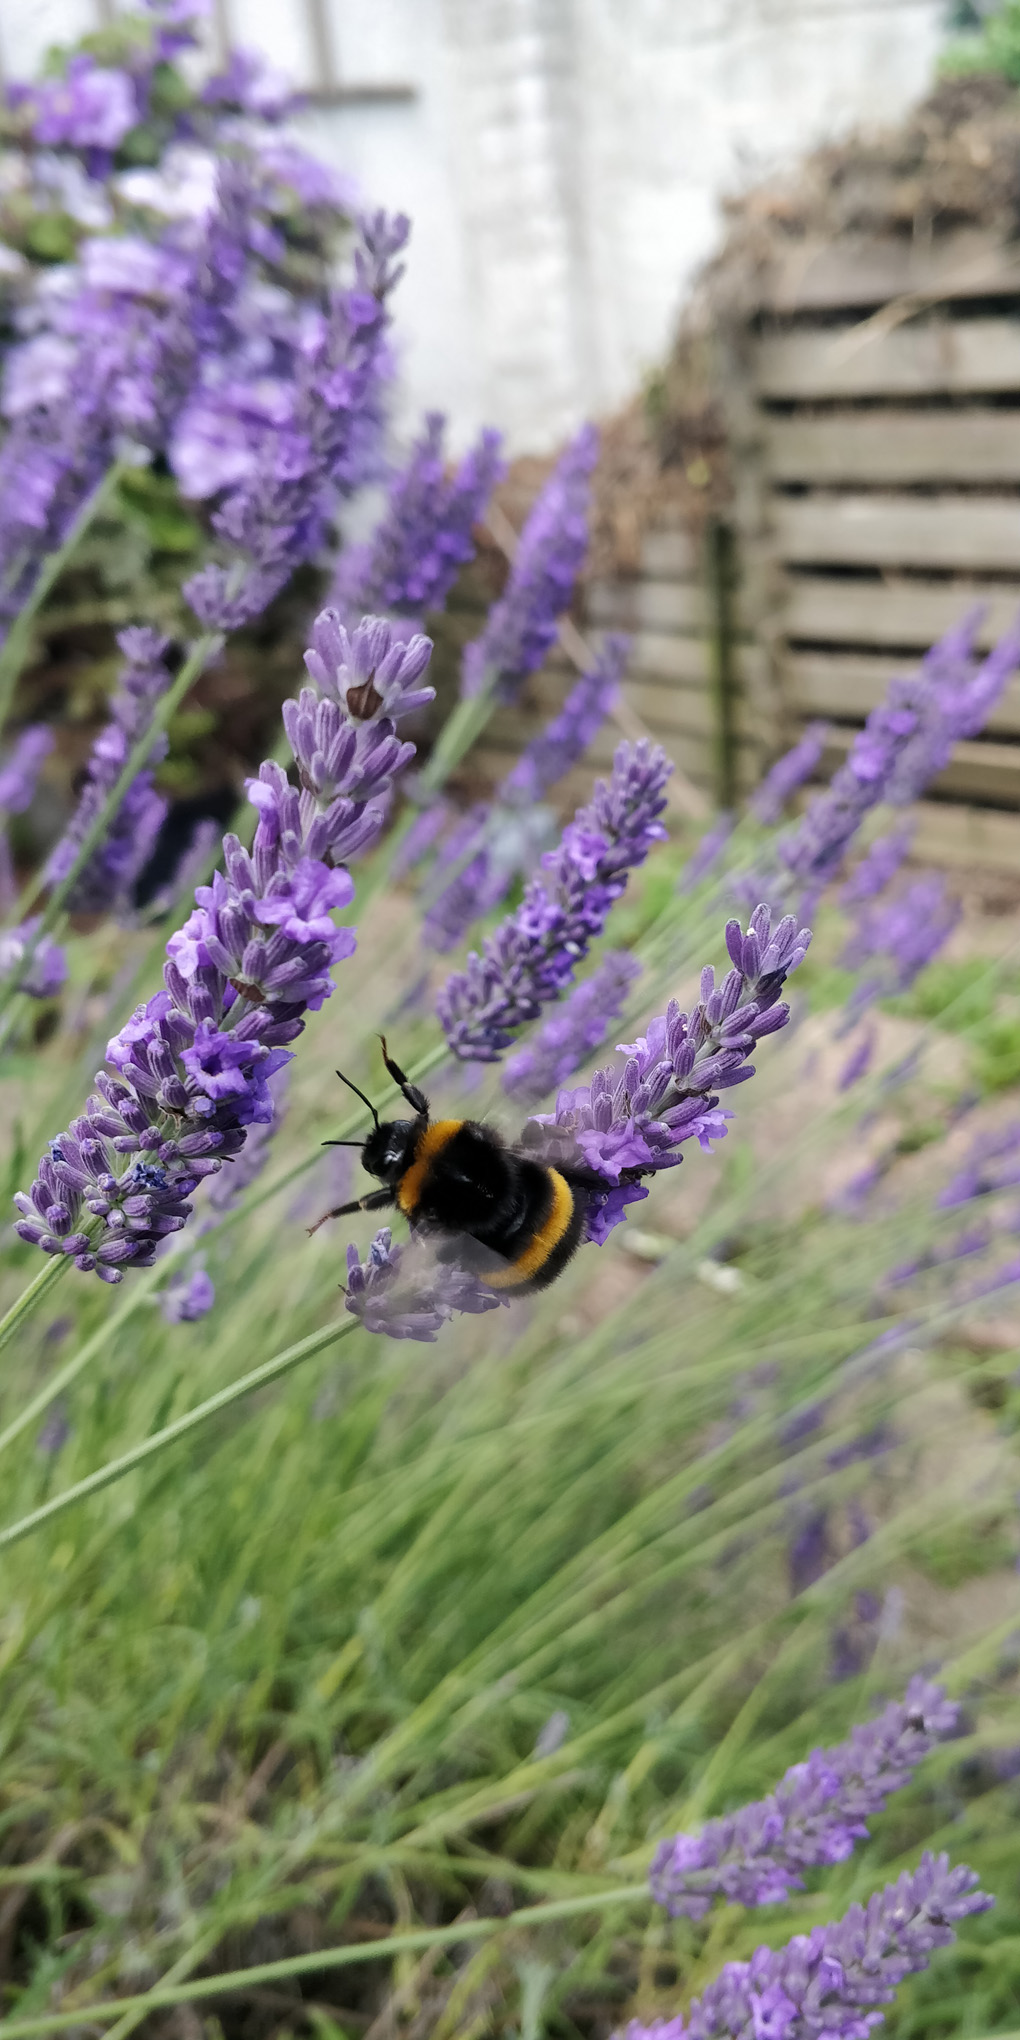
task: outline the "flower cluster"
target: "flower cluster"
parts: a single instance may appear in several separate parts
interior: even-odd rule
[[[185,584],[185,595],[205,628],[232,630],[258,614],[284,585],[297,565],[313,557],[324,544],[335,499],[365,479],[367,443],[374,443],[381,423],[380,402],[386,367],[387,300],[403,270],[395,259],[407,240],[408,220],[379,213],[362,220],[353,287],[333,293],[327,315],[295,364],[293,390],[285,419],[253,421],[244,471],[213,518],[213,527],[230,556],[225,564],[210,563]]]
[[[973,1142],[964,1163],[939,1195],[937,1202],[940,1208],[950,1208],[1020,1184],[1020,1122],[1013,1122],[999,1130],[991,1129],[978,1135]]]
[[[689,2014],[643,2026],[633,2021],[627,2030],[627,2040],[743,2040],[864,2040],[883,2015],[874,2008],[890,2003],[904,1977],[925,1968],[934,1949],[950,1944],[959,1920],[990,1908],[994,1899],[977,1889],[977,1877],[966,1865],[950,1866],[947,1855],[924,1854],[918,1867],[872,1896],[865,1907],[855,1903],[842,1919],[798,1935],[778,1950],[760,1946],[749,1961],[727,1963],[716,1980],[691,2005]]]
[[[451,475],[446,472],[443,455],[444,417],[431,412],[408,462],[391,485],[385,512],[369,542],[348,548],[341,556],[330,600],[344,616],[372,613],[421,620],[427,611],[442,608],[459,568],[474,557],[473,531],[493,489],[504,473],[500,433],[487,429]]]
[[[485,942],[481,954],[472,951],[462,972],[450,974],[436,1007],[451,1050],[463,1060],[495,1061],[513,1039],[512,1029],[539,1016],[542,1007],[558,997],[572,980],[578,963],[604,926],[611,906],[624,890],[628,871],[643,862],[653,844],[666,836],[658,818],[665,805],[664,787],[673,767],[661,748],[644,741],[618,747],[610,780],[597,782],[592,801],[576,813],[557,848],[542,859],[548,876],[531,880],[520,906]]]
[[[895,830],[875,840],[857,863],[840,892],[840,904],[844,906],[858,905],[884,892],[909,854],[914,835],[914,823],[907,822]]]
[[[536,1034],[506,1060],[502,1084],[508,1094],[526,1105],[534,1104],[556,1089],[603,1043],[611,1026],[619,1019],[629,988],[641,974],[641,964],[627,952],[607,952],[590,979],[576,986],[559,1007],[555,1007]]]
[[[111,719],[96,739],[86,768],[84,784],[75,813],[49,858],[46,877],[56,884],[70,872],[83,841],[117,781],[133,748],[148,728],[154,708],[172,682],[167,660],[169,641],[148,627],[132,627],[120,633],[117,642],[126,662],[111,702]],[[123,912],[132,904],[134,884],[150,857],[168,805],[155,789],[152,770],[146,768],[131,782],[99,845],[75,881],[68,903],[71,910],[86,913]],[[151,755],[155,764],[167,753],[168,741],[164,735],[154,743]]]
[[[552,815],[541,805],[545,795],[582,757],[613,706],[630,644],[626,636],[608,635],[591,669],[574,684],[560,710],[538,737],[531,739],[489,803],[481,803],[456,821],[440,845],[434,870],[424,891],[423,939],[440,954],[456,946],[473,923],[498,905],[517,876],[529,876],[551,834]],[[419,855],[424,834],[418,836]]]
[[[719,1093],[747,1081],[755,1073],[746,1056],[760,1040],[786,1026],[790,1008],[779,999],[786,978],[802,962],[812,936],[789,915],[772,928],[769,908],[761,904],[752,915],[745,935],[735,919],[726,926],[726,943],[733,966],[717,989],[712,968],[702,971],[700,1003],[687,1015],[674,1000],[649,1027],[647,1036],[621,1049],[628,1059],[622,1068],[598,1069],[588,1086],[560,1092],[554,1112],[530,1121],[524,1137],[551,1160],[573,1149],[606,1184],[605,1192],[590,1195],[587,1210],[587,1238],[601,1244],[624,1215],[626,1206],[647,1196],[641,1178],[680,1163],[680,1145],[695,1137],[706,1152],[712,1140],[725,1136],[728,1114],[719,1110]]]
[[[884,702],[872,712],[854,740],[848,757],[825,791],[815,797],[794,829],[779,841],[775,889],[783,893],[799,887],[805,912],[830,880],[837,875],[847,849],[866,815],[881,801],[907,806],[945,765],[957,740],[979,731],[1020,659],[1020,625],[1009,631],[983,663],[975,663],[974,646],[981,615],[977,611],[931,649],[915,675],[892,681]]]
[[[844,1861],[868,1834],[867,1821],[906,1780],[937,1739],[952,1734],[959,1712],[938,1686],[919,1675],[911,1680],[903,1701],[889,1704],[875,1722],[855,1728],[843,1744],[813,1751],[805,1762],[792,1766],[771,1795],[706,1824],[698,1835],[680,1834],[661,1844],[652,1862],[650,1877],[652,1895],[672,1916],[703,1917],[715,1896],[750,1907],[777,1902],[802,1885],[806,1868]]]
[[[393,1245],[389,1228],[379,1230],[370,1246],[367,1260],[362,1264],[355,1244],[347,1247],[346,1309],[359,1319],[368,1331],[391,1338],[433,1343],[443,1324],[456,1314],[482,1314],[510,1301],[485,1288],[479,1279],[455,1263],[438,1261],[421,1239],[407,1247]]]
[[[568,606],[587,549],[590,478],[599,451],[596,429],[586,424],[566,450],[536,500],[522,530],[503,596],[491,609],[482,635],[465,648],[462,671],[462,694],[466,699],[491,691],[502,701],[513,701],[524,679],[539,667],[556,640],[558,620]]]
[[[839,961],[848,969],[859,970],[870,963],[874,967],[868,976],[856,984],[847,1005],[848,1020],[853,1021],[874,999],[905,991],[942,948],[958,922],[962,909],[939,874],[931,873],[918,878],[888,900],[878,900],[864,906],[858,914]]]
[[[828,725],[819,720],[808,725],[798,742],[773,765],[753,795],[750,806],[757,819],[768,826],[778,822],[790,797],[815,771],[823,754],[828,734]]]
[[[355,947],[353,930],[334,926],[332,912],[351,903],[353,884],[339,863],[374,838],[393,779],[413,749],[396,738],[393,718],[430,697],[419,683],[432,648],[425,638],[394,644],[386,622],[367,620],[350,637],[329,612],[318,621],[306,663],[323,696],[304,689],[290,719],[302,790],[291,789],[279,767],[269,762],[248,788],[260,815],[250,854],[230,835],[224,840],[225,871],[197,890],[195,911],[168,943],[164,990],[139,1009],[108,1045],[108,1063],[83,1114],[50,1148],[30,1193],[18,1197],[20,1235],[49,1253],[71,1255],[80,1269],[118,1282],[126,1265],[151,1266],[159,1240],[184,1227],[196,1185],[244,1147],[247,1129],[273,1117],[268,1079],[289,1059],[287,1046],[302,1030],[305,1011],[318,1008],[332,990],[331,967]]]

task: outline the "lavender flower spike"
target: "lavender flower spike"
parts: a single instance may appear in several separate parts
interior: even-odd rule
[[[752,812],[760,822],[770,825],[777,823],[791,795],[812,775],[824,752],[829,727],[825,722],[817,721],[808,725],[798,742],[773,765],[752,797],[750,804]]]
[[[495,1061],[512,1040],[512,1029],[535,1017],[571,983],[577,964],[604,926],[612,904],[625,889],[627,869],[642,863],[653,843],[666,836],[658,818],[666,804],[663,789],[673,767],[661,748],[644,741],[618,747],[610,782],[598,781],[591,804],[577,811],[557,849],[544,857],[550,883],[538,876],[529,883],[520,907],[485,941],[481,955],[472,952],[463,971],[451,974],[440,994],[436,1009],[453,1053],[466,1060]]]
[[[567,607],[587,549],[590,478],[599,451],[596,429],[586,424],[566,450],[539,495],[523,527],[504,593],[490,612],[482,636],[468,645],[464,653],[461,692],[468,699],[491,687],[500,701],[513,701],[524,679],[539,667],[555,641],[558,620]]]
[[[12,748],[0,766],[0,812],[8,815],[24,812],[32,800],[40,767],[52,749],[54,740],[53,733],[46,725],[35,724],[24,727],[19,733]]]
[[[607,952],[592,977],[575,988],[561,1006],[554,1009],[537,1034],[510,1057],[505,1066],[502,1085],[509,1095],[531,1106],[555,1090],[602,1044],[611,1025],[619,1018],[628,989],[642,972],[640,962],[627,952]]]
[[[773,1793],[730,1814],[708,1822],[697,1836],[680,1834],[661,1844],[650,1868],[652,1896],[674,1917],[702,1918],[716,1896],[748,1907],[777,1902],[802,1885],[805,1869],[846,1860],[857,1841],[868,1837],[866,1818],[881,1809],[888,1795],[901,1787],[938,1738],[952,1734],[959,1711],[939,1687],[918,1674],[911,1680],[903,1701],[890,1703],[874,1722],[854,1729],[847,1741],[828,1749],[819,1749],[789,1770]]]
[[[680,1163],[680,1145],[695,1137],[707,1153],[713,1140],[724,1137],[729,1114],[718,1110],[720,1092],[749,1080],[755,1069],[745,1058],[757,1041],[785,1027],[791,1010],[778,999],[786,978],[804,958],[812,936],[789,915],[773,929],[769,909],[761,904],[752,915],[745,935],[735,920],[726,925],[726,942],[733,966],[717,990],[711,967],[701,972],[702,999],[688,1016],[674,1000],[649,1026],[647,1036],[621,1050],[629,1058],[622,1069],[597,1069],[589,1086],[559,1093],[554,1114],[540,1115],[524,1128],[524,1140],[551,1161],[579,1150],[587,1167],[605,1180],[605,1192],[588,1195],[585,1237],[600,1245],[624,1215],[626,1206],[647,1196],[642,1178]]]
[[[907,1975],[925,1969],[934,1950],[951,1942],[960,1919],[988,1909],[995,1901],[977,1888],[977,1876],[965,1865],[950,1866],[948,1856],[924,1854],[917,1868],[873,1895],[865,1908],[855,1903],[841,1920],[795,1936],[777,1951],[760,1946],[748,1962],[729,1962],[685,2017],[628,2026],[625,2040],[863,2040],[884,2015],[874,2008],[888,2004]]]
[[[345,616],[368,612],[421,619],[427,611],[442,608],[459,568],[475,556],[471,530],[481,516],[490,493],[505,471],[500,451],[501,434],[487,429],[451,477],[445,473],[443,454],[444,418],[440,412],[429,413],[407,464],[391,485],[385,514],[368,543],[350,548],[341,556],[330,599]]]
[[[67,964],[63,949],[48,936],[35,943],[42,916],[31,917],[16,927],[0,934],[0,981],[18,973],[18,989],[27,995],[41,999],[50,999],[61,988],[67,978]],[[24,959],[28,949],[32,952],[26,966]]]
[[[120,633],[117,641],[126,661],[111,703],[111,718],[93,745],[78,806],[66,830],[50,856],[46,875],[56,884],[71,870],[80,846],[116,782],[135,744],[144,735],[160,697],[171,687],[172,677],[165,660],[170,642],[148,627],[132,627]],[[123,911],[130,905],[135,882],[148,861],[167,810],[167,803],[155,790],[152,770],[145,769],[132,781],[104,837],[76,881],[68,903],[72,911],[94,913]],[[152,759],[158,763],[169,747],[164,734],[153,744]]]
[[[300,793],[271,760],[248,789],[260,814],[250,854],[230,835],[224,841],[225,870],[197,889],[195,911],[168,944],[163,991],[139,1009],[107,1046],[112,1073],[102,1072],[84,1114],[51,1144],[30,1193],[17,1196],[19,1235],[48,1253],[71,1255],[80,1270],[117,1283],[126,1265],[151,1266],[160,1240],[185,1226],[198,1183],[244,1147],[248,1128],[271,1120],[274,1104],[267,1080],[290,1059],[286,1048],[332,991],[331,967],[355,949],[354,930],[334,925],[332,911],[350,905],[354,887],[341,862],[375,838],[393,778],[414,751],[397,738],[392,717],[429,694],[418,684],[432,648],[424,638],[394,646],[388,625],[368,618],[350,637],[328,613],[318,621],[308,667],[321,673],[324,698],[304,688],[289,726],[302,781]]]
[[[359,1318],[367,1331],[392,1338],[433,1343],[442,1325],[456,1313],[482,1314],[510,1301],[483,1286],[476,1276],[452,1263],[440,1263],[429,1256],[423,1242],[415,1241],[407,1249],[392,1245],[390,1228],[382,1228],[373,1239],[366,1262],[361,1263],[356,1245],[347,1247],[347,1310]]]

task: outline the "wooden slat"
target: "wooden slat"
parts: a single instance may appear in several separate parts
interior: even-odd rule
[[[780,558],[795,563],[1020,572],[1020,499],[947,496],[921,500],[900,494],[850,494],[778,498],[774,507],[775,541]]]
[[[916,807],[917,825],[913,851],[918,860],[949,868],[974,867],[1017,873],[1020,869],[1020,814],[957,805],[949,802],[923,801]]]
[[[964,799],[1006,804],[1020,808],[1020,745],[994,742],[961,741],[956,746],[948,766],[932,783],[933,790]],[[819,768],[819,776],[825,776],[837,767],[851,746],[854,736],[853,730],[833,728],[829,733],[824,756]]]
[[[763,453],[772,482],[904,486],[915,484],[1020,482],[1020,412],[973,407],[943,411],[895,411],[838,413],[812,417],[789,415],[769,418]]]
[[[915,321],[888,332],[873,328],[793,332],[764,338],[758,350],[754,376],[761,397],[805,401],[816,399],[910,395],[1020,392],[1020,321],[1003,318],[948,319],[932,317]]]
[[[992,236],[974,229],[941,235],[934,241],[916,243],[903,237],[844,236],[796,245],[782,261],[763,272],[759,306],[783,313],[882,304],[888,299],[916,293],[960,299],[984,298],[1020,292],[1020,254],[1015,243],[1004,244]]]
[[[807,716],[865,717],[884,698],[890,679],[910,669],[907,662],[882,656],[829,653],[790,653],[784,663],[787,698],[797,713]],[[1009,682],[986,725],[989,732],[1020,736],[1020,678]]]
[[[699,631],[705,628],[706,610],[703,590],[695,583],[633,580],[614,582],[594,582],[588,590],[587,613],[590,622],[608,627],[633,630],[643,628],[660,631]]]
[[[647,579],[668,580],[696,578],[700,567],[697,548],[688,531],[678,527],[648,530],[641,542],[641,574]]]
[[[781,616],[789,638],[850,646],[878,646],[911,647],[922,651],[952,627],[975,605],[987,604],[977,641],[983,648],[992,645],[1016,620],[1020,599],[1020,587],[983,586],[965,582],[881,582],[820,575],[789,575],[787,600]]]

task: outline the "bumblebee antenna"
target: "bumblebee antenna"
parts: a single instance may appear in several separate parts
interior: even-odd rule
[[[346,1147],[358,1149],[359,1151],[363,1150],[365,1143],[360,1141],[338,1140],[326,1140],[319,1144],[325,1146],[342,1147]]]
[[[376,1129],[380,1123],[377,1110],[364,1093],[356,1084],[337,1069],[335,1073],[339,1079],[360,1098],[372,1115]],[[349,1143],[353,1145],[362,1145],[362,1143]],[[345,1144],[343,1143],[330,1143],[334,1144]]]

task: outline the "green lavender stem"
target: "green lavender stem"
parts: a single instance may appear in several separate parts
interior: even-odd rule
[[[61,546],[47,555],[43,560],[32,591],[16,617],[0,650],[0,728],[6,722],[17,682],[26,659],[31,640],[32,626],[40,609],[96,517],[107,507],[126,469],[124,464],[115,461],[81,506]]]
[[[27,2040],[33,2036],[120,2018],[125,2012],[148,2011],[246,1989],[305,1974],[314,1974],[368,1961],[378,1962],[402,1953],[483,1940],[528,1928],[539,1928],[546,1922],[632,1905],[650,1906],[652,1902],[646,1882],[599,1890],[521,1908],[505,1916],[455,1922],[446,1927],[426,1928],[282,1959],[177,1986],[157,1987],[149,1992],[66,2011],[4,2021],[4,2040]]]
[[[74,1505],[116,1481],[245,1396],[275,1380],[353,1331],[357,1321],[349,1316],[310,1335],[224,1388],[179,1418],[0,1532],[0,1549],[7,1548]]]
[[[50,1256],[45,1264],[0,1321],[0,1351],[14,1338],[28,1318],[54,1287],[69,1264],[67,1256]]]

